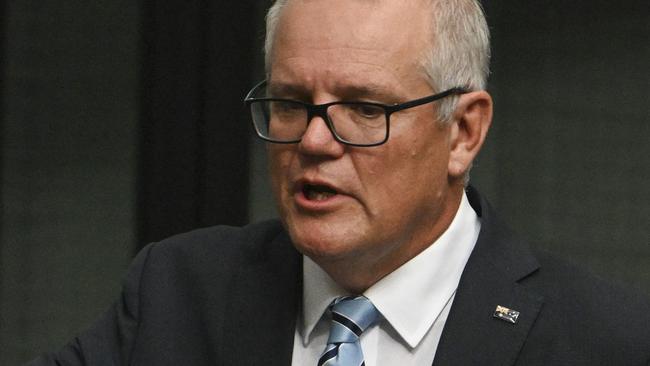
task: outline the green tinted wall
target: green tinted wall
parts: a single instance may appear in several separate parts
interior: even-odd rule
[[[565,1],[554,0],[541,2],[494,1],[486,4],[493,30],[493,73],[490,87],[495,99],[496,112],[488,149],[478,163],[475,176],[477,186],[482,186],[502,214],[521,235],[536,245],[588,266],[600,274],[630,283],[650,293],[650,154],[650,98],[647,91],[650,86],[650,14],[647,1],[639,0],[614,1],[598,0]]]
[[[2,77],[2,97],[3,105],[1,159],[2,174],[0,264],[0,365],[14,365],[36,356],[39,352],[60,347],[108,306],[118,292],[121,275],[130,260],[134,245],[136,123],[138,112],[137,88],[138,54],[137,3],[130,1],[7,1],[5,9],[5,41]]]

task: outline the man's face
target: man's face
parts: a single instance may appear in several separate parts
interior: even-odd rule
[[[439,236],[455,212],[458,202],[451,198],[448,168],[450,145],[449,128],[436,123],[436,104],[427,104],[391,115],[390,138],[386,144],[374,147],[350,147],[337,142],[320,117],[313,118],[301,142],[297,144],[268,144],[272,185],[282,219],[296,247],[318,263],[354,260],[372,266],[395,266],[415,255]],[[273,96],[300,100],[316,104],[338,101],[369,101],[387,104],[398,103],[432,94],[419,61],[429,46],[429,16],[423,1],[364,1],[350,0],[304,1],[289,1],[282,15],[275,39],[269,83]]]

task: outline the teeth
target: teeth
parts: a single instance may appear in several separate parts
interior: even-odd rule
[[[306,196],[309,200],[322,201],[327,199],[335,195],[335,193],[327,192],[322,192],[311,190],[307,190],[306,195]]]
[[[322,201],[327,199],[337,194],[337,192],[330,188],[325,186],[318,186],[306,185],[303,190],[304,194],[309,200]]]

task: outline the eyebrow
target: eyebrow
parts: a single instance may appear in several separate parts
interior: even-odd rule
[[[398,102],[400,98],[390,89],[374,83],[368,83],[370,84],[358,85],[346,85],[335,88],[336,94],[341,96],[344,99],[350,100],[369,99],[384,103],[394,103]]]
[[[269,96],[274,97],[294,97],[303,96],[309,93],[303,86],[286,83],[274,83],[268,82],[267,86]]]
[[[400,102],[402,98],[400,98],[390,89],[375,83],[361,84],[336,85],[334,88],[334,95],[338,96],[340,101],[348,101],[369,100],[389,104]],[[295,84],[281,82],[277,83],[269,83],[268,88],[270,96],[275,97],[281,97],[305,99],[311,99],[311,92],[305,87],[299,84]]]

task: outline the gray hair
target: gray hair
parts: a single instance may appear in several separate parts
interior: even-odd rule
[[[489,73],[490,48],[489,41],[489,31],[482,8],[478,0],[430,0],[431,10],[433,15],[432,30],[433,37],[430,49],[424,53],[421,61],[423,69],[428,78],[429,83],[436,92],[459,86],[472,90],[485,90]],[[267,77],[270,71],[271,59],[276,30],[282,10],[288,0],[277,0],[268,11],[266,18],[265,61]],[[450,121],[457,104],[458,97],[453,96],[442,100],[438,108],[439,119],[444,122]]]

